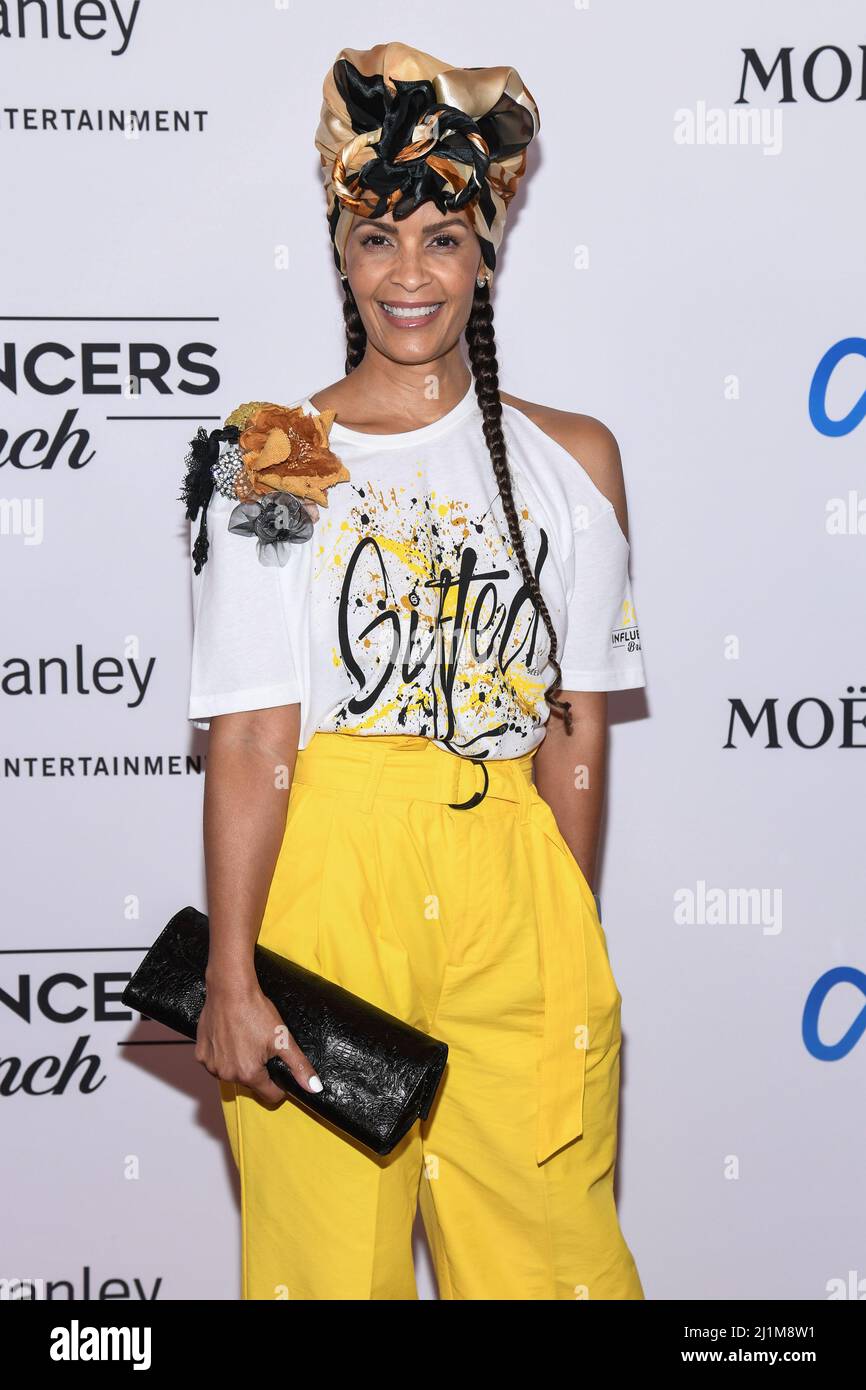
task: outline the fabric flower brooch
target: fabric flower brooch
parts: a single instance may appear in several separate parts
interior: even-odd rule
[[[224,427],[209,432],[201,425],[190,444],[180,499],[186,506],[186,517],[193,522],[201,511],[200,529],[193,547],[194,573],[199,574],[208,557],[207,508],[214,491],[238,502],[229,519],[228,529],[239,536],[256,537],[258,559],[265,565],[286,565],[289,545],[310,540],[320,505],[328,507],[327,489],[351,477],[342,462],[329,448],[328,437],[336,412],[326,410],[308,416],[300,405],[290,407],[264,402],[252,402],[240,406],[226,419]]]

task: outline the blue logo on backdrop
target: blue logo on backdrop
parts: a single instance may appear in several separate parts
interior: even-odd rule
[[[807,1050],[818,1060],[833,1061],[841,1059],[851,1051],[866,1031],[866,1003],[848,1029],[835,1044],[829,1045],[822,1042],[818,1035],[819,1016],[823,1003],[832,989],[842,982],[853,984],[866,996],[866,974],[852,967],[840,966],[828,971],[818,979],[807,997],[802,1020],[802,1037]]]
[[[851,337],[839,341],[828,350],[821,359],[815,371],[810,388],[808,408],[811,422],[817,431],[827,436],[836,437],[850,434],[866,417],[866,389],[847,414],[839,420],[831,420],[826,412],[826,397],[830,379],[835,368],[842,360],[851,355],[857,355],[866,358],[866,340],[858,337]]]

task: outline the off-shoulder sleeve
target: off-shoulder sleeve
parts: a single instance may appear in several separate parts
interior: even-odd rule
[[[646,684],[640,636],[629,571],[630,548],[612,505],[608,505],[584,525],[574,527],[574,546],[566,613],[566,633],[559,662],[562,670],[562,688],[568,690],[605,691],[639,687]]]
[[[215,491],[207,509],[208,557],[197,576],[191,559],[193,616],[193,635],[188,718],[196,727],[208,729],[211,716],[300,702],[301,682],[294,661],[286,617],[280,566],[265,566],[258,558],[255,538],[228,531],[228,520],[236,503]],[[199,526],[195,521],[191,526],[191,541]]]

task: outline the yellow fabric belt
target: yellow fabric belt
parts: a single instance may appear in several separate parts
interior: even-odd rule
[[[359,809],[370,810],[376,797],[429,801],[459,807],[468,815],[484,799],[512,801],[519,806],[520,823],[532,830],[536,852],[530,856],[535,900],[532,908],[538,922],[545,1009],[535,1160],[539,1163],[582,1133],[588,1012],[585,938],[586,914],[596,914],[596,903],[586,879],[558,829],[553,812],[537,792],[531,775],[535,749],[517,758],[479,761],[452,752],[421,736],[343,734],[317,731],[297,757],[292,783],[317,786],[355,796],[360,793]]]
[[[389,798],[423,800],[458,805],[482,796],[518,802],[528,800],[532,786],[532,751],[515,759],[479,760],[453,753],[422,736],[340,734],[316,732],[307,747],[299,751],[293,780],[307,784],[314,782],[334,790],[356,793],[360,788],[367,809],[377,795]]]

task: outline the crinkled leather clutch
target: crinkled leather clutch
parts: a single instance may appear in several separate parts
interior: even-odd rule
[[[328,980],[260,945],[254,947],[255,968],[261,989],[271,1001],[323,1082],[323,1092],[313,1094],[300,1087],[283,1058],[273,1055],[265,1065],[273,1081],[295,1099],[376,1154],[387,1155],[419,1118],[426,1118],[440,1082],[448,1054],[448,1046]],[[169,921],[134,973],[122,995],[123,1003],[189,1038],[196,1039],[198,1020],[206,998],[205,976],[209,947],[208,916],[188,905]]]

